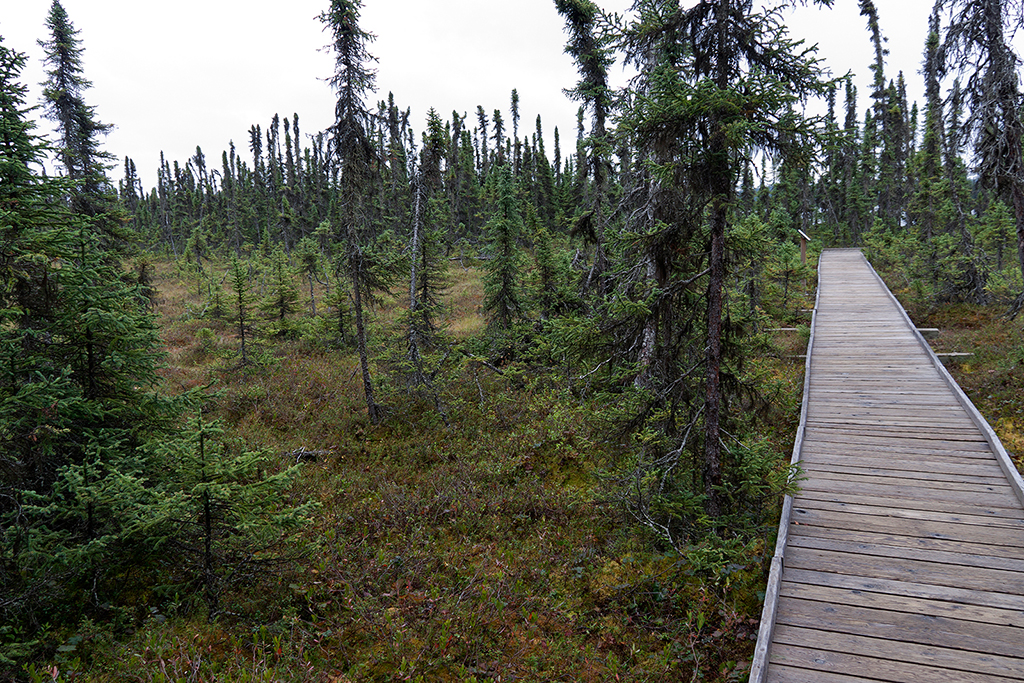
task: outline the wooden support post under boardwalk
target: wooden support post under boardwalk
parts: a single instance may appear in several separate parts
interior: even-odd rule
[[[804,470],[799,493],[785,500],[750,681],[848,683],[875,681],[1003,681],[1024,679],[1024,482],[989,426],[945,370],[898,303],[857,250],[825,250],[819,262],[819,286],[808,351],[801,418],[792,458]]]

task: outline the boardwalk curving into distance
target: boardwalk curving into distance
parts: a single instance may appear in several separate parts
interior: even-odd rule
[[[819,263],[819,288],[808,352],[802,418],[793,456],[805,471],[800,492],[785,503],[750,681],[754,683],[953,682],[1024,681],[1024,492],[1020,478],[995,435],[953,381],[858,250],[826,250]]]

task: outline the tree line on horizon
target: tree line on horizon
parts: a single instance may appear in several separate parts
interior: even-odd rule
[[[202,420],[202,395],[167,398],[157,392],[158,338],[146,301],[146,258],[172,257],[208,298],[207,314],[233,318],[242,341],[240,364],[246,366],[257,288],[270,300],[262,310],[283,337],[300,309],[294,279],[308,280],[313,317],[329,321],[331,344],[357,352],[369,422],[387,420],[375,373],[384,366],[413,394],[431,402],[447,426],[456,422],[439,386],[459,357],[477,357],[492,367],[582,368],[589,394],[608,399],[617,433],[630,435],[616,481],[625,513],[682,556],[709,543],[739,553],[770,520],[764,503],[788,487],[788,472],[757,443],[756,410],[764,390],[746,362],[763,349],[766,315],[787,316],[789,283],[803,276],[795,245],[799,229],[827,246],[864,246],[877,264],[897,264],[910,288],[927,300],[985,302],[1002,295],[1015,315],[1024,301],[1024,174],[1018,59],[1005,36],[1021,23],[1020,0],[939,0],[921,33],[926,102],[907,103],[905,75],[887,76],[883,35],[872,0],[858,0],[874,48],[873,83],[864,112],[850,78],[828,79],[812,53],[790,39],[777,13],[758,11],[750,0],[705,0],[688,9],[664,0],[638,0],[629,16],[607,15],[591,0],[555,0],[580,77],[567,91],[580,105],[574,144],[566,154],[557,128],[549,157],[541,119],[522,127],[517,90],[503,107],[443,117],[431,108],[420,132],[392,96],[373,102],[372,37],[359,27],[360,0],[331,0],[321,16],[335,57],[335,123],[306,138],[297,114],[250,128],[244,154],[232,145],[211,163],[200,148],[185,162],[161,160],[155,188],[145,191],[130,157],[116,186],[100,141],[107,127],[85,102],[80,40],[59,0],[53,0],[47,26],[44,107],[60,135],[48,145],[34,133],[19,75],[26,58],[0,44],[0,254],[4,311],[0,331],[0,588],[0,667],[27,656],[44,625],[90,613],[113,619],[109,600],[127,581],[155,581],[168,549],[187,559],[187,579],[213,615],[225,566],[246,567],[313,509],[285,504],[282,494],[295,472],[265,475],[259,456],[221,437],[219,426]],[[458,344],[443,324],[446,289],[455,259],[482,268],[487,330],[481,338]],[[374,353],[373,301],[400,288],[405,309],[385,354]],[[612,89],[607,72],[620,59],[637,73],[624,88]],[[37,170],[51,145],[64,172],[51,178]],[[824,98],[826,114],[808,116],[801,107],[808,98]],[[314,282],[327,291],[317,315]],[[133,274],[123,266],[133,256],[143,266]],[[218,279],[211,263],[231,264]]]
[[[1013,81],[1017,60],[1004,36],[977,35],[985,26],[968,16],[943,31],[939,12],[956,4],[938,3],[922,36],[924,103],[907,102],[906,74],[886,75],[884,38],[872,2],[859,2],[876,55],[867,106],[850,77],[832,79],[819,96],[827,102],[827,114],[810,118],[818,127],[814,157],[795,161],[754,149],[734,180],[740,215],[757,215],[794,235],[797,228],[828,245],[886,244],[888,253],[901,250],[886,234],[912,235],[919,228],[923,250],[915,250],[916,278],[927,283],[939,298],[986,301],[990,274],[999,277],[1007,263],[1021,263],[1021,244],[1016,231],[1024,206],[1018,196],[1015,161],[1005,159],[1016,134],[1014,92],[998,103],[985,94],[999,92],[992,84]],[[428,152],[446,208],[445,247],[483,245],[483,227],[495,204],[489,181],[506,163],[530,214],[531,232],[541,225],[551,234],[572,234],[573,255],[581,258],[595,196],[610,217],[619,209],[616,203],[644,161],[627,126],[633,84],[613,93],[607,81],[617,27],[594,6],[590,41],[604,40],[608,62],[566,91],[581,102],[572,149],[564,155],[557,127],[551,157],[545,148],[541,117],[520,136],[519,94],[513,89],[507,110],[478,107],[474,114],[453,112],[446,119],[431,108],[418,135],[409,110],[398,107],[393,94],[366,108],[366,136],[374,151],[379,225],[398,234],[411,228],[417,169]],[[142,242],[179,258],[191,244],[199,249],[227,247],[239,257],[261,244],[280,245],[288,255],[303,239],[312,238],[330,214],[330,188],[335,180],[326,131],[303,137],[297,115],[274,116],[265,129],[252,125],[245,154],[232,144],[212,163],[200,148],[187,161],[160,160],[156,186],[145,192],[133,160],[125,157],[119,195]],[[988,70],[956,72],[949,56],[955,49],[960,57],[984,59]],[[961,248],[977,256],[943,266]],[[581,69],[593,69],[593,58],[580,51]],[[1002,52],[985,48],[986,41],[1000,43]],[[1011,21],[1012,9],[1007,2],[1005,23]],[[586,39],[572,37],[572,44],[586,45]],[[604,88],[601,98],[586,92]],[[943,91],[950,74],[958,77]],[[607,128],[618,116],[618,130]]]

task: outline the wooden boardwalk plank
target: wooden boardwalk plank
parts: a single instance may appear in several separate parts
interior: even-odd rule
[[[931,457],[895,457],[891,454],[879,454],[868,452],[861,452],[855,458],[840,452],[832,452],[822,449],[812,454],[806,454],[802,460],[804,468],[810,467],[809,463],[826,465],[831,464],[853,466],[876,470],[919,471],[923,463],[928,463],[929,470],[937,473],[960,474],[978,476],[1003,476],[1000,468],[989,460],[973,461],[958,457],[939,458]]]
[[[916,520],[946,524],[976,525],[989,529],[1004,529],[1018,537],[1024,532],[1024,519],[1016,518],[995,518],[991,516],[975,514],[973,510],[968,513],[961,511],[953,513],[905,508],[893,508],[890,500],[885,504],[877,502],[873,504],[844,501],[840,502],[814,499],[802,496],[797,514],[802,514],[800,510],[817,510],[831,512],[843,512],[851,514],[871,515],[888,519],[899,519]],[[801,516],[800,522],[804,527],[814,523]],[[799,534],[801,530],[791,530],[791,535]],[[1018,545],[1011,542],[1010,545]]]
[[[925,665],[904,661],[896,661],[875,656],[875,651],[868,649],[873,639],[861,638],[859,642],[867,652],[863,655],[839,652],[830,644],[821,649],[814,649],[781,643],[773,651],[773,664],[801,669],[814,675],[810,680],[819,681],[818,676],[823,673],[843,675],[870,670],[873,676],[882,676],[884,680],[893,680],[908,683],[935,683],[940,680],[961,683],[1005,683],[1016,679],[1005,676],[1006,670],[999,672],[977,673],[977,670],[963,670],[961,661],[956,657],[944,657],[943,660],[957,667],[943,671],[937,679],[936,657],[927,657]],[[940,649],[915,646],[930,652],[945,652]],[[911,644],[901,644],[901,650],[909,646],[916,647]]]
[[[833,479],[809,478],[800,482],[801,488],[809,490],[888,497],[895,501],[903,499],[941,501],[961,504],[965,506],[988,506],[1014,509],[1018,507],[1016,499],[1007,485],[1001,491],[983,492],[970,492],[947,488],[936,489],[911,485],[907,480],[898,480],[888,483],[859,483]],[[941,533],[939,529],[928,533]],[[802,524],[808,521],[801,519]]]
[[[950,544],[944,547],[935,547],[923,548],[902,546],[898,543],[888,543],[878,538],[861,539],[857,541],[809,535],[792,536],[788,541],[791,546],[860,554],[866,556],[888,557],[897,551],[903,557],[910,559],[935,562],[948,565],[1002,569],[1013,572],[1024,573],[1024,558],[1002,557],[991,554],[993,546],[979,545]]]
[[[778,623],[823,631],[877,638],[886,642],[887,647],[879,651],[878,657],[899,661],[902,657],[903,643],[911,643],[953,650],[963,650],[1012,658],[1021,656],[1021,627],[984,624],[969,621],[889,610],[789,598],[780,601]]]
[[[879,592],[910,597],[917,597],[944,602],[952,601],[1001,609],[1024,609],[1024,596],[997,592],[938,586],[906,580],[897,580],[848,575],[792,568],[787,570],[787,582],[804,583],[848,588],[856,590]]]
[[[956,671],[974,672],[988,676],[995,676],[999,682],[1024,679],[1024,663],[1020,659],[990,655],[980,655],[963,651],[952,651],[902,642],[903,662],[936,666]],[[823,632],[810,629],[780,625],[776,636],[779,644],[815,649],[824,652],[829,651],[863,657],[873,657],[884,644],[876,638]],[[936,680],[934,671],[932,681]]]
[[[824,479],[836,479],[842,481],[858,481],[866,483],[877,482],[890,482],[895,478],[911,480],[918,486],[936,488],[946,488],[951,484],[965,483],[977,488],[972,490],[991,490],[993,486],[1005,486],[1005,478],[1001,478],[1000,474],[981,476],[943,472],[932,472],[904,469],[859,467],[851,465],[816,460],[804,464],[803,470],[806,475]]]
[[[933,538],[856,529],[839,529],[803,525],[791,540],[797,545],[800,539],[822,538],[838,541],[847,541],[855,543],[886,545],[893,549],[891,552],[898,553],[902,556],[913,556],[910,551],[924,549],[955,553],[967,556],[976,555],[994,558],[1024,559],[1024,548],[1016,546],[1008,546],[979,543],[966,543],[962,541],[951,541]],[[1000,563],[993,561],[990,566],[999,568]]]
[[[858,504],[872,506],[891,507],[891,498],[879,496],[846,494],[839,494],[834,492],[805,489],[801,493],[802,507],[814,507],[813,501],[843,504]],[[901,510],[908,512],[917,511],[925,511],[956,514],[963,514],[963,505],[958,501],[924,500],[905,500],[901,501]],[[972,515],[1019,520],[1024,519],[1024,510],[1017,508],[1009,508],[986,506],[975,506],[970,509]],[[898,513],[892,512],[893,517]]]
[[[859,681],[959,681],[968,682],[1024,680],[1024,489],[993,433],[945,371],[860,253],[852,250],[827,250],[820,256],[818,293],[806,366],[804,408],[793,459],[802,466],[801,491],[786,504],[751,676],[752,683],[853,683]]]
[[[1021,582],[1021,575],[1016,572],[986,567],[965,567],[961,565],[950,565],[939,562],[929,562],[893,556],[868,556],[859,554],[806,548],[794,545],[786,555],[786,567],[814,571],[820,570],[841,574],[863,577],[923,583],[939,587],[943,586],[979,591],[1002,592],[1008,589],[1015,593],[1020,593],[1012,586]]]

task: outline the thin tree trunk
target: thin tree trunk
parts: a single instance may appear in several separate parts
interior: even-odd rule
[[[710,181],[713,199],[710,229],[709,277],[707,295],[707,359],[705,409],[704,482],[706,498],[705,510],[713,520],[721,515],[721,503],[718,488],[721,484],[721,419],[723,399],[721,385],[723,292],[725,280],[725,234],[727,223],[728,202],[732,180],[721,121],[716,114],[711,121],[714,134],[710,142],[710,158],[714,160]],[[727,51],[731,3],[727,0],[720,6],[717,17],[718,46],[716,84],[723,92],[728,86],[730,56]]]
[[[311,271],[307,276],[309,284],[311,304],[312,314],[314,318],[317,317],[317,311],[315,298],[314,291],[314,279]]]
[[[417,175],[413,184],[413,190],[415,194],[413,229],[410,250],[410,294],[409,311],[414,314],[417,308],[417,270],[420,245],[420,231],[422,219],[421,204],[421,178]]]
[[[358,275],[353,272],[353,290],[354,312],[356,326],[357,348],[360,360],[361,371],[368,414],[371,424],[376,425],[380,422],[379,410],[375,400],[373,386],[369,368],[362,298]],[[361,268],[361,264],[356,264],[355,269]]]
[[[725,231],[727,219],[725,198],[719,197],[715,201],[711,223],[711,244],[707,301],[707,323],[708,347],[705,407],[706,411],[705,422],[704,479],[706,497],[705,510],[711,518],[718,518],[721,513],[720,497],[717,489],[721,484],[721,441],[720,437],[722,404],[722,393],[720,377],[722,358],[722,326],[723,292],[725,277]]]
[[[637,360],[638,372],[633,384],[637,388],[646,388],[650,385],[651,365],[653,360],[657,329],[656,313],[652,311],[646,318],[642,335],[641,344]],[[653,258],[648,253],[646,271],[648,282],[654,283],[656,276],[656,268]]]
[[[248,366],[249,362],[245,332],[247,324],[245,303],[241,292],[237,293],[239,311],[238,316],[239,328],[240,348],[241,362],[242,366]]]
[[[212,547],[213,526],[212,521],[212,507],[208,490],[204,490],[202,495],[203,503],[204,562],[204,585],[208,610],[208,619],[212,620],[218,609],[218,598],[216,588]],[[204,483],[208,483],[205,467],[205,436],[202,423],[200,423],[199,443],[200,461],[202,469],[201,478]]]

